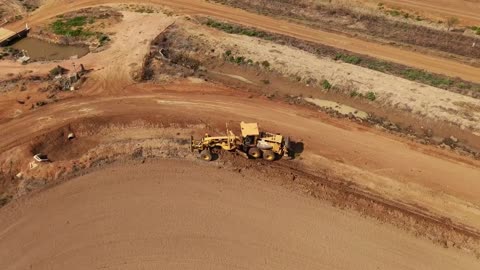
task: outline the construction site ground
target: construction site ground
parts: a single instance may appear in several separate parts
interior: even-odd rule
[[[78,90],[52,93],[48,88],[50,70],[58,65],[70,67],[72,61],[38,62],[22,65],[9,60],[0,60],[0,81],[5,87],[0,93],[0,188],[9,203],[0,209],[0,259],[0,269],[83,269],[87,268],[148,269],[166,265],[173,269],[255,268],[350,269],[476,269],[480,263],[480,160],[453,152],[451,147],[439,147],[387,132],[383,129],[354,119],[336,118],[313,106],[289,101],[305,96],[323,97],[304,84],[296,90],[296,84],[277,90],[292,98],[286,100],[272,95],[276,79],[282,81],[291,69],[282,70],[277,61],[295,61],[287,48],[275,57],[275,44],[259,42],[257,48],[241,45],[252,41],[248,38],[227,35],[196,26],[185,15],[207,15],[338,47],[413,66],[478,82],[479,68],[436,56],[426,55],[330,33],[202,1],[156,1],[149,2],[163,12],[146,13],[122,10],[123,20],[108,28],[112,41],[105,50],[87,55],[75,61],[84,64],[89,71]],[[236,132],[239,121],[258,122],[262,128],[291,136],[297,147],[295,160],[283,159],[273,163],[249,160],[227,153],[211,163],[201,163],[188,149],[189,137],[224,132],[226,121]],[[191,31],[193,41],[195,33],[217,47],[196,47],[197,51],[214,49],[201,63],[213,72],[206,77],[182,73],[161,61],[155,63],[155,80],[140,81],[153,40],[173,26]],[[389,111],[399,119],[410,112],[397,112],[392,103],[423,104],[435,93],[435,99],[456,100],[474,104],[457,121],[474,121],[478,115],[476,99],[346,65],[315,59],[298,50],[306,65],[336,69],[345,76],[357,72],[363,76],[359,80],[381,89],[379,81],[423,90],[413,102],[404,96],[385,95],[396,102],[384,101],[380,95],[373,109],[388,116]],[[57,15],[86,7],[121,1],[62,1],[50,0],[29,16],[32,27]],[[220,62],[222,50],[237,44],[238,52],[251,57],[262,51],[272,64],[270,70],[256,73],[250,69]],[[475,123],[468,127],[450,129],[475,148],[479,143]],[[403,117],[419,129],[425,122],[439,120],[434,111],[426,108],[423,115]],[[32,165],[32,156],[39,152],[48,154],[52,162]],[[257,81],[268,75],[270,82],[263,93]],[[448,137],[449,125],[434,132]],[[368,111],[371,102],[359,102]],[[21,20],[10,25],[12,29],[22,24]],[[164,14],[164,5],[173,12]],[[76,139],[66,138],[72,132]]]
[[[298,191],[279,186],[257,172],[233,172],[217,165],[183,160],[159,160],[145,163],[124,163],[77,178],[35,196],[29,200],[2,210],[0,220],[2,236],[0,251],[2,269],[63,269],[67,266],[71,269],[156,269],[160,266],[171,269],[293,269],[448,269],[471,270],[478,266],[477,260],[459,251],[444,248],[406,234],[397,228],[366,219],[354,212],[340,210],[317,200],[306,197]]]
[[[459,18],[463,23],[475,25],[480,24],[480,18],[478,14],[480,10],[479,2],[475,0],[459,0],[455,1],[445,0],[430,0],[422,1],[400,0],[388,0],[384,1],[368,0],[360,0],[363,1],[377,4],[383,3],[393,7],[405,8],[406,9],[415,12],[419,12],[423,15],[443,20],[454,17]]]

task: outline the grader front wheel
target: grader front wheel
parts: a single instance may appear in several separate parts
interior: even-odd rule
[[[200,158],[205,161],[211,161],[213,157],[212,158],[212,154],[209,149],[207,149],[203,150],[200,154]]]
[[[248,149],[248,155],[256,159],[260,158],[262,154],[259,148],[255,147]]]

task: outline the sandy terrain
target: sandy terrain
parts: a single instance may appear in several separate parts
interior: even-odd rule
[[[220,5],[213,4],[203,1],[179,0],[173,1],[155,0],[148,3],[164,4],[183,13],[194,15],[203,15],[212,16],[248,26],[254,26],[264,30],[291,36],[306,40],[320,43],[366,55],[422,69],[436,73],[448,75],[454,77],[459,77],[468,81],[479,82],[480,68],[474,67],[451,60],[436,56],[432,56],[387,45],[383,45],[337,34],[310,28],[304,26],[275,19]],[[59,0],[50,0],[43,6],[29,17],[29,23],[33,26],[51,17],[73,10],[88,6],[111,3],[121,3],[124,1],[112,0],[106,0],[98,1],[84,0],[72,2]],[[22,27],[24,20],[10,25],[12,29]]]
[[[188,78],[165,84],[137,83],[132,79],[149,49],[149,42],[178,18],[127,12],[122,23],[116,26],[111,47],[103,52],[88,55],[80,60],[92,70],[80,91],[60,94],[59,101],[31,110],[27,107],[13,119],[0,119],[0,161],[1,185],[9,185],[17,192],[32,182],[52,183],[71,172],[79,172],[103,158],[133,158],[138,147],[156,148],[159,157],[179,157],[187,159],[134,166],[130,164],[105,169],[15,201],[0,210],[0,269],[70,269],[74,268],[153,269],[161,265],[182,269],[188,268],[353,269],[475,269],[479,263],[474,257],[480,235],[480,162],[433,146],[421,145],[345,119],[337,119],[312,109],[277,101],[219,84]],[[407,214],[410,224],[428,220],[443,228],[420,234],[418,239],[398,229],[362,218],[358,214],[327,207],[321,202],[272,184],[277,180],[253,173],[247,160],[240,169],[216,168],[223,163],[197,163],[192,155],[184,155],[191,134],[199,135],[225,129],[225,121],[236,127],[240,121],[256,121],[263,128],[288,135],[304,144],[304,149],[295,160],[283,160],[263,167],[271,169],[280,168],[299,175],[298,179],[287,174],[281,176],[291,182],[301,182],[302,178],[323,179],[312,184],[319,190],[325,183],[338,181],[341,188],[372,199],[367,204],[380,201]],[[201,1],[168,1],[170,6],[187,13],[213,15],[252,25],[263,24],[268,29],[320,41],[327,40],[340,46],[350,46],[377,54],[392,53],[394,59],[426,65],[425,59],[434,59],[433,70],[447,66],[447,73],[454,71],[478,78],[477,68],[456,65],[453,61],[408,52],[382,45],[383,51],[350,38],[347,43],[336,43],[346,38],[298,26]],[[50,1],[31,17],[33,25],[61,12],[107,1],[83,1]],[[4,60],[0,64],[0,77],[8,72],[48,71],[55,63],[21,66]],[[29,164],[37,150],[51,154],[53,162],[30,169]],[[331,62],[311,62],[313,71],[344,69],[352,67]],[[400,84],[405,82],[351,68],[351,71]],[[22,107],[10,93],[0,104],[16,103],[16,108]],[[297,190],[309,194],[313,189],[298,183]],[[66,140],[66,133],[74,131],[77,136],[73,141]],[[256,43],[265,52],[274,45]],[[365,77],[365,84],[378,87],[378,82],[371,82]],[[450,248],[445,249],[431,243],[429,239]],[[245,42],[253,40],[238,39],[238,46]],[[245,47],[245,53],[255,54]],[[267,171],[259,165],[259,171]]]
[[[480,135],[480,100],[411,81],[391,75],[349,64],[334,61],[328,58],[320,58],[314,55],[288,46],[284,46],[260,39],[237,35],[229,35],[219,31],[209,30],[190,23],[181,23],[180,28],[186,31],[188,36],[196,37],[203,46],[207,46],[207,53],[221,58],[226,51],[231,51],[234,57],[242,56],[255,62],[269,61],[271,69],[290,78],[300,76],[305,82],[309,79],[316,79],[319,84],[326,79],[334,85],[338,85],[342,88],[354,88],[350,90],[365,94],[371,91],[377,94],[377,100],[382,106],[396,108],[407,111],[422,117],[426,117],[459,126],[463,129],[469,129]],[[214,53],[209,53],[209,48],[215,48]]]
[[[459,18],[465,25],[480,25],[480,5],[480,1],[476,0],[400,0],[384,0],[380,1],[364,0],[370,2],[383,3],[393,7],[398,7],[407,9],[415,12],[416,11],[428,17],[435,16],[444,19],[452,17]]]
[[[156,269],[160,268],[177,269],[380,269],[475,269],[479,265],[477,260],[455,250],[442,248],[405,234],[397,229],[361,218],[355,213],[338,210],[280,187],[265,184],[253,175],[243,175],[196,163],[181,161],[160,161],[153,163],[134,166],[117,166],[78,178],[37,195],[29,201],[16,203],[0,210],[0,269]]]
[[[0,8],[0,26],[5,24],[11,17],[15,15],[21,14],[25,11],[23,9],[17,1],[9,0],[2,0],[2,5]]]

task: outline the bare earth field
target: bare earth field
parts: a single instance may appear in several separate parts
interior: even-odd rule
[[[405,50],[391,46],[366,41],[334,33],[327,32],[288,22],[239,10],[225,6],[213,4],[199,0],[191,1],[182,0],[170,1],[156,0],[148,3],[162,4],[190,15],[200,15],[213,16],[233,22],[256,27],[269,31],[288,35],[309,41],[325,44],[397,63],[422,69],[439,74],[445,74],[454,77],[459,77],[468,81],[479,82],[480,68],[464,64],[448,59]],[[110,0],[96,1],[83,0],[72,2],[67,2],[59,0],[47,1],[47,3],[29,17],[28,21],[33,26],[42,21],[60,14],[64,13],[69,10],[73,10],[88,6],[112,3],[125,3],[121,1]],[[25,21],[20,21],[11,25],[12,29],[23,27]]]
[[[107,4],[119,14],[118,21],[101,29],[110,38],[106,45],[78,59],[19,64],[10,59],[0,62],[0,269],[156,269],[161,268],[178,269],[478,269],[480,262],[480,162],[478,158],[480,109],[479,99],[311,54],[294,47],[243,35],[227,34],[200,24],[195,15],[205,15],[341,48],[480,83],[479,68],[454,60],[317,29],[203,1],[149,1],[151,6],[124,5],[122,1],[72,1],[50,0],[27,17],[32,26],[48,25],[56,16],[87,7]],[[220,153],[220,158],[209,163],[201,162],[189,151],[190,137],[225,133],[225,122],[237,133],[239,121],[258,122],[262,129],[290,136],[295,146],[293,159],[283,158],[271,163],[261,160],[246,160],[232,153]],[[359,119],[351,115],[341,117],[306,101],[329,97],[347,100],[353,107],[357,104],[372,114],[380,111],[384,118]],[[86,66],[73,89],[60,87],[52,71],[72,68],[72,62]],[[52,162],[32,163],[32,155],[46,153]],[[401,130],[388,116],[397,119],[404,117],[407,127]],[[359,96],[337,90],[347,85]],[[21,20],[9,25],[12,29],[26,22]],[[425,134],[418,138],[415,128]],[[384,126],[395,126],[395,132]]]
[[[478,15],[480,12],[480,1],[476,0],[425,0],[421,1],[409,0],[394,0],[376,1],[366,0],[366,2],[374,2],[378,3],[381,2],[394,7],[406,8],[412,11],[418,11],[427,16],[435,16],[444,19],[451,17],[456,17],[462,20],[463,23],[475,25],[480,24],[480,18]]]
[[[429,118],[459,126],[463,129],[468,129],[480,134],[480,100],[411,81],[391,75],[345,63],[340,63],[327,58],[320,58],[308,53],[300,51],[289,46],[284,46],[260,39],[236,35],[228,35],[224,33],[212,32],[193,24],[178,19],[179,28],[186,32],[184,35],[191,39],[197,39],[197,49],[201,46],[206,47],[201,53],[208,59],[211,55],[221,58],[228,50],[235,57],[243,57],[258,62],[268,61],[271,69],[289,78],[299,77],[308,84],[313,85],[310,81],[314,80],[320,85],[325,79],[334,85],[345,88],[351,88],[349,91],[365,95],[369,92],[374,92],[377,96],[377,101],[381,103],[383,107],[393,107],[410,112],[423,118]],[[465,108],[477,108],[477,110],[469,110]],[[185,51],[186,55],[194,52]],[[437,97],[432,100],[432,96]]]
[[[479,266],[477,260],[457,251],[447,250],[403,233],[395,228],[362,218],[350,211],[341,211],[282,187],[263,182],[254,174],[240,174],[196,162],[171,160],[153,162],[140,165],[124,164],[83,176],[36,195],[28,201],[20,201],[0,210],[0,268],[5,269],[156,269],[160,268],[177,269],[370,269],[474,269]]]

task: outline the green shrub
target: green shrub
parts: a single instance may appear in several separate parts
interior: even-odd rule
[[[270,63],[268,61],[264,61],[260,64],[265,68],[269,68],[270,67]]]
[[[362,60],[361,58],[357,56],[344,54],[340,53],[337,53],[334,59],[336,60],[340,60],[346,63],[348,63],[356,65],[360,64]]]
[[[373,92],[370,91],[366,93],[365,98],[366,98],[371,101],[375,101],[377,98],[376,94]]]
[[[388,11],[388,14],[395,17],[401,15],[401,12],[397,10],[390,10],[392,11]]]
[[[241,56],[235,58],[235,63],[239,64],[243,64],[245,61],[245,57]]]
[[[49,74],[53,77],[61,74],[62,72],[62,68],[59,66],[58,66],[54,68],[49,71]]]
[[[408,69],[403,72],[404,77],[410,80],[423,82],[431,85],[436,87],[443,86],[450,86],[454,84],[454,81],[452,80],[451,79],[425,72],[425,71],[413,69]]]
[[[268,36],[265,32],[256,30],[257,29],[239,26],[221,22],[210,19],[209,18],[205,24],[210,27],[218,29],[231,34],[237,34],[249,36],[254,37],[266,37]]]
[[[83,26],[87,23],[87,17],[83,16],[79,16],[69,19],[64,19],[60,18],[51,24],[52,29],[55,34],[60,35],[74,37],[87,37],[93,35],[94,33],[84,30]]]
[[[326,90],[330,90],[332,87],[331,83],[327,80],[326,79],[322,81],[322,87]]]
[[[98,40],[100,44],[100,46],[101,46],[108,42],[109,40],[110,42],[110,37],[108,35],[104,34],[100,34],[98,38]]]

